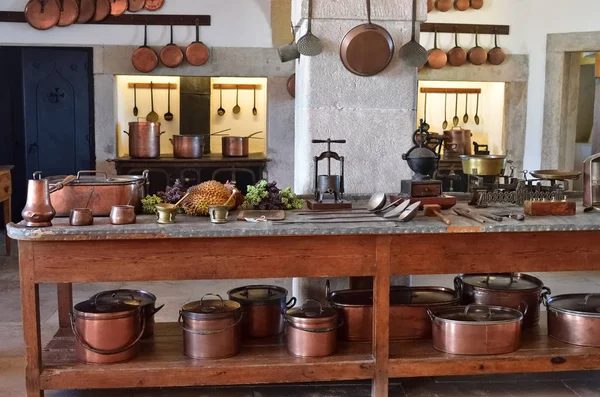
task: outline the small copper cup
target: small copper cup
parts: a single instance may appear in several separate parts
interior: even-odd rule
[[[72,209],[70,213],[69,222],[71,226],[88,226],[93,225],[93,214],[91,210],[87,208],[75,208],[77,209]]]
[[[110,220],[111,224],[116,225],[134,224],[136,221],[135,207],[131,205],[117,205],[112,207],[110,215]]]

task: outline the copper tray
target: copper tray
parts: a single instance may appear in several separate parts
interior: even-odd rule
[[[141,10],[144,9],[146,1],[147,0],[129,0],[129,2],[128,11],[132,12],[136,12]]]
[[[583,172],[571,170],[537,170],[535,171],[531,171],[530,173],[534,178],[548,180],[578,180],[582,173]]]
[[[25,7],[24,16],[29,24],[36,29],[41,30],[47,30],[57,25],[60,19],[60,6],[56,0],[30,0]]]
[[[79,14],[76,23],[86,23],[90,21],[93,17],[95,13],[96,5],[96,0],[80,0],[79,7]]]
[[[58,0],[61,6],[60,11],[61,9],[60,17],[58,25],[62,27],[69,26],[76,22],[79,14],[79,0]]]
[[[101,21],[107,18],[111,11],[111,7],[110,0],[96,0],[96,6],[95,13],[93,19],[96,23],[97,22]]]

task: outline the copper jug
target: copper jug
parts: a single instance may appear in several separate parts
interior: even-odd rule
[[[33,173],[33,179],[28,181],[27,199],[26,204],[21,214],[26,223],[26,227],[47,227],[52,226],[51,220],[55,217],[56,213],[51,204],[50,198],[50,194],[63,188],[67,184],[74,180],[75,176],[68,176],[62,181],[54,185],[50,189],[48,179],[42,179],[42,175],[40,171]]]

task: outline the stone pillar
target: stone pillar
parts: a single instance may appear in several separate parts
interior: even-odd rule
[[[411,137],[415,129],[417,70],[405,64],[398,56],[398,49],[411,39],[412,0],[372,0],[372,21],[388,30],[393,37],[395,48],[393,60],[385,70],[376,76],[364,77],[354,75],[345,68],[340,59],[339,48],[344,35],[354,27],[366,22],[366,5],[364,0],[333,1],[329,0],[313,0],[313,14],[312,31],[324,44],[324,52],[316,57],[301,57],[296,67],[296,84],[295,191],[304,194],[313,193],[313,156],[324,150],[324,146],[311,144],[311,139],[344,139],[348,142],[343,145],[336,145],[333,149],[346,158],[345,171],[346,192],[350,194],[371,193],[376,191],[399,192],[401,179],[409,179],[412,174],[401,157],[411,146]],[[295,294],[302,298],[322,291],[323,280],[295,279]],[[295,0],[294,9],[301,8],[302,28],[297,37],[303,36],[306,26],[308,0]],[[418,20],[426,19],[426,0],[418,0]],[[337,280],[335,285],[342,287]]]

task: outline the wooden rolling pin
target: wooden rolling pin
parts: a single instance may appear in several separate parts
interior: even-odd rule
[[[427,204],[425,205],[424,206],[424,210],[425,216],[433,217],[437,217],[443,222],[447,225],[450,225],[451,223],[450,219],[445,216],[441,213],[441,206],[437,204]]]

